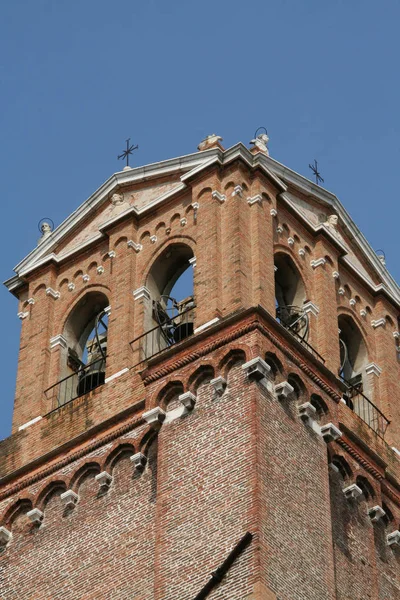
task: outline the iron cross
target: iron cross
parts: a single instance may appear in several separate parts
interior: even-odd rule
[[[319,181],[320,182],[324,183],[324,179],[321,176],[318,170],[318,164],[316,160],[314,158],[314,165],[310,164],[309,163],[309,168],[311,169],[315,176],[316,180],[316,184],[319,185]]]
[[[131,155],[134,150],[138,149],[138,145],[134,146],[135,145],[129,145],[130,139],[129,137],[126,141],[126,149],[123,153],[118,156],[118,160],[121,159],[125,159],[126,157],[126,166],[129,166],[129,155]]]

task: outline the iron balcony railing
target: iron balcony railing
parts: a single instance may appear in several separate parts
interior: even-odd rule
[[[365,422],[377,435],[383,439],[387,428],[390,422],[377,406],[376,407],[362,391],[362,382],[360,382],[355,385],[342,378],[342,380],[346,387],[346,391],[343,396],[347,406]]]
[[[136,364],[143,362],[189,337],[194,334],[194,320],[193,313],[195,306],[194,305],[182,312],[175,318],[169,322],[165,326],[161,325],[157,325],[140,336],[131,341],[130,345],[134,353],[137,354],[136,360]]]
[[[309,331],[309,321],[308,314],[300,307],[292,305],[288,306],[276,306],[276,318],[281,325],[286,329],[321,362],[325,365],[325,360],[315,349],[312,345],[308,343],[307,339]]]
[[[44,392],[47,399],[51,402],[52,410],[56,409],[79,397],[84,395],[101,385],[105,383],[105,358],[100,358],[87,365],[84,366],[78,370],[50,387]]]

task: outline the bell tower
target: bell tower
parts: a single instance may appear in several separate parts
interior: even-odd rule
[[[0,444],[0,597],[25,599],[76,598],[155,600],[180,599],[274,600],[397,599],[400,587],[400,467],[399,288],[335,195],[270,158],[266,131],[253,138],[250,149],[239,143],[225,150],[218,135],[207,136],[195,153],[116,173],[53,231],[44,226],[38,246],[15,267],[15,275],[5,283],[18,300],[21,336],[12,435]]]

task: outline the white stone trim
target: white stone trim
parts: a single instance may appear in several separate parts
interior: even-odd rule
[[[218,376],[210,381],[210,384],[214,389],[218,396],[222,396],[227,386],[227,382],[225,378],[221,376]]]
[[[341,296],[344,296],[345,295],[345,291],[343,287],[340,287],[338,290],[338,294]]]
[[[165,419],[166,414],[165,413],[160,407],[156,407],[156,408],[149,410],[142,414],[142,418],[150,425],[153,426],[162,424],[162,423]]]
[[[399,450],[395,447],[391,447],[391,448],[400,459],[400,450]]]
[[[46,289],[46,295],[50,296],[51,297],[56,300],[60,298],[60,292],[54,290],[53,288],[49,287],[47,288]]]
[[[1,547],[5,547],[10,541],[12,539],[12,535],[11,531],[10,531],[3,526],[0,526],[0,545]]]
[[[150,239],[149,237],[151,243],[154,244],[157,242],[157,237],[156,235],[152,235],[151,237],[150,235]]]
[[[298,413],[300,418],[306,423],[310,422],[309,421],[314,419],[316,414],[316,410],[314,406],[309,402],[307,402],[300,405],[298,407]]]
[[[305,256],[306,252],[304,248],[300,248],[298,252],[299,256],[303,258]]]
[[[26,312],[22,311],[17,313],[17,317],[21,320],[23,320],[29,316],[29,312]]]
[[[105,378],[104,382],[105,384],[110,382],[124,374],[129,371],[129,368],[127,367],[125,368],[106,378]]]
[[[320,311],[319,312],[319,307],[311,301],[307,301],[303,306],[303,309],[305,313],[309,313],[315,315],[313,316],[317,317]]]
[[[342,436],[342,432],[333,424],[332,423],[328,423],[328,424],[321,426],[321,435],[324,439],[326,443],[328,443],[336,440]]]
[[[111,312],[111,305],[108,305],[108,306],[104,308],[104,312],[108,315],[106,316],[110,316]]]
[[[73,490],[69,489],[60,495],[60,498],[66,507],[71,508],[75,506],[78,502],[79,500],[79,496]]]
[[[370,363],[365,367],[365,371],[369,376],[369,374],[373,374],[379,377],[382,372],[382,370],[379,366],[374,363]]]
[[[83,274],[82,277],[83,282],[86,283],[89,281],[90,281],[90,276],[87,274]]]
[[[368,514],[370,517],[372,522],[377,522],[384,517],[385,517],[386,513],[381,506],[377,505],[373,507],[368,509]]]
[[[75,285],[73,282],[70,282],[68,285],[68,289],[70,292],[74,291],[76,286]]]
[[[385,326],[386,324],[386,319],[387,318],[383,317],[377,320],[372,320],[371,323],[372,327],[375,328],[376,328],[380,326]]]
[[[28,304],[32,306],[33,305],[35,304],[35,299],[32,297],[28,299],[27,302]]]
[[[226,198],[226,196],[225,194],[221,194],[220,192],[215,190],[215,191],[212,192],[212,198],[215,199],[216,199],[221,203],[225,202]]]
[[[292,246],[290,247],[294,246],[295,241],[293,237],[288,237],[288,240],[287,241],[289,246]]]
[[[350,298],[349,302],[350,306],[354,307],[356,304],[356,300],[354,298]]]
[[[148,301],[152,298],[151,297],[150,292],[146,286],[143,286],[139,288],[132,292],[135,301],[140,299],[143,298]]]
[[[256,194],[255,196],[247,198],[247,201],[250,206],[256,203],[262,204],[262,195],[260,194]]]
[[[252,380],[259,381],[263,379],[268,375],[272,368],[260,357],[256,357],[242,365],[242,369],[246,372],[248,379]]]
[[[365,309],[361,309],[360,311],[360,315],[363,319],[364,318],[367,316],[367,311]]]
[[[332,275],[334,279],[339,279],[340,276],[338,271],[333,271]]]
[[[96,270],[97,274],[99,275],[103,274],[105,269],[104,268],[102,265],[99,265]]]
[[[60,346],[65,349],[69,346],[66,339],[61,333],[50,338],[50,349],[52,349],[58,346]]]
[[[194,255],[193,257],[189,259],[190,266],[191,265],[194,269],[196,266],[196,258]]]
[[[393,336],[396,340],[397,339],[400,337],[400,332],[398,331],[393,331]]]
[[[137,253],[139,253],[143,248],[142,244],[134,242],[133,240],[128,240],[127,243],[128,248],[132,248]]]
[[[193,410],[196,403],[196,396],[191,392],[189,391],[179,395],[178,399],[185,409],[189,412]]]
[[[147,458],[143,453],[139,452],[136,453],[130,457],[130,461],[133,463],[135,470],[141,473],[143,472],[147,463]]]
[[[110,487],[113,480],[113,476],[107,472],[103,471],[95,476],[95,480],[99,483],[100,488],[104,490],[109,488]]]
[[[215,318],[194,329],[194,334],[196,334],[202,331],[215,324],[220,320],[219,317],[215,317]]]
[[[19,425],[18,431],[24,430],[25,429],[42,419],[42,416],[38,416],[33,419],[20,426]]]
[[[387,544],[390,546],[395,545],[400,546],[400,531],[398,530],[396,530],[391,533],[387,535]]]
[[[198,202],[193,202],[191,205],[194,211],[198,211],[199,207],[200,206]]]
[[[294,388],[286,381],[284,381],[274,386],[275,395],[276,394],[279,401],[283,401],[287,399],[294,391]]]
[[[270,215],[273,217],[277,217],[278,213],[276,209],[274,208],[273,207],[270,211]]]
[[[326,263],[326,259],[322,257],[320,258],[315,260],[311,260],[310,263],[311,267],[314,269],[320,266],[324,266]]]
[[[107,253],[107,254],[110,259],[114,259],[116,256],[116,252],[113,250],[112,250]]]
[[[284,230],[283,231],[283,227],[280,225],[279,224],[276,228],[276,232],[279,234],[282,234]]]

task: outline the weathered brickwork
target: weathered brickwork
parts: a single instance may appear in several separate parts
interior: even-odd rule
[[[255,148],[251,153],[240,144],[225,152],[217,141],[202,153],[115,175],[77,213],[59,237],[57,231],[17,269],[18,281],[8,285],[18,297],[22,328],[12,435],[0,445],[0,600],[112,599],[159,600],[193,600],[247,531],[253,540],[207,597],[217,600],[397,600],[400,593],[400,544],[388,544],[388,535],[400,530],[400,449],[399,306],[398,289],[365,249],[356,243],[345,213],[340,213],[334,197],[281,166]],[[90,320],[93,311],[109,310],[105,382],[59,407],[58,382],[71,372],[66,353],[72,339],[81,343]],[[151,302],[170,292],[176,278],[189,264],[194,274],[194,334],[169,347],[162,335],[149,352],[147,332],[156,326]],[[362,387],[351,391],[338,375],[344,364],[343,339]],[[308,330],[292,330],[275,306],[299,308]],[[77,502],[66,507],[64,494],[70,489]],[[34,509],[40,510],[37,523],[26,516]]]

